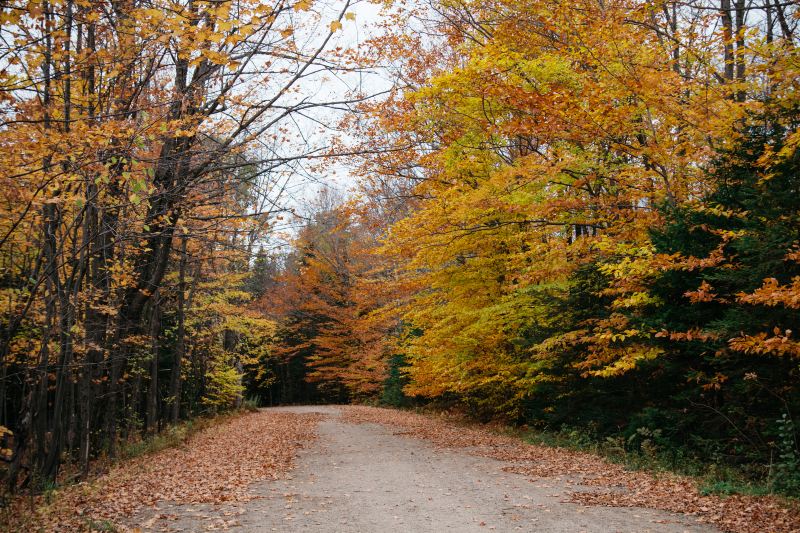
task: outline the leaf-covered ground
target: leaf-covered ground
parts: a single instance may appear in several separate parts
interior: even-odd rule
[[[321,415],[272,412],[257,412],[234,417],[195,434],[181,447],[171,448],[123,462],[92,482],[68,486],[56,494],[52,505],[40,507],[34,515],[23,516],[24,508],[17,508],[18,522],[15,527],[20,531],[74,532],[107,527],[112,524],[122,531],[125,519],[142,509],[161,501],[180,503],[221,503],[245,501],[251,497],[248,488],[255,481],[282,477],[291,469],[297,450],[315,439],[315,427]]]
[[[317,438],[317,423],[325,416],[320,414],[270,410],[230,418],[195,434],[183,445],[123,462],[92,482],[69,486],[58,491],[50,506],[40,505],[33,515],[18,506],[17,530],[57,532],[95,530],[113,524],[121,531],[127,530],[125,524],[136,524],[136,517],[153,515],[154,519],[173,520],[179,517],[160,516],[156,503],[191,504],[209,504],[216,506],[251,500],[254,496],[250,489],[256,481],[286,478],[298,451]],[[367,407],[339,407],[342,421],[348,423],[377,423],[389,427],[394,434],[424,439],[438,446],[507,462],[503,470],[535,478],[557,478],[575,488],[567,497],[572,502],[592,506],[642,507],[690,514],[700,521],[731,532],[783,532],[800,531],[800,510],[774,497],[703,496],[693,480],[675,475],[630,472],[595,455],[557,448],[525,444],[516,437],[501,434],[489,428],[464,423],[452,418],[420,415],[408,412]]]
[[[525,444],[517,438],[501,435],[488,429],[461,424],[449,419],[393,410],[354,406],[341,409],[344,420],[354,423],[366,422],[383,424],[395,429],[395,433],[426,439],[443,448],[467,449],[471,453],[508,462],[507,470],[526,475],[532,478],[555,477],[576,482],[576,490],[570,496],[571,501],[588,505],[640,507],[690,514],[723,530],[739,533],[786,532],[800,532],[800,509],[789,507],[776,497],[730,496],[726,497],[701,495],[695,481],[685,477],[660,473],[657,477],[649,473],[626,471],[622,466],[610,463],[595,455],[565,449]]]

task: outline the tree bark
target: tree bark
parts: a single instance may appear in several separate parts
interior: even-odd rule
[[[745,79],[745,13],[745,0],[735,0],[736,34],[736,81],[742,83]],[[746,91],[741,89],[737,91],[737,101],[744,102],[746,98]]]
[[[734,80],[734,66],[733,29],[733,24],[731,16],[731,0],[720,0],[720,8],[723,32],[724,61],[725,65],[724,76],[725,80],[730,81]]]
[[[160,302],[157,295],[153,301],[150,332],[151,340],[151,352],[150,369],[149,373],[150,377],[148,389],[145,428],[146,432],[157,432],[158,410],[158,376],[160,344],[161,316]]]
[[[180,412],[181,378],[181,369],[182,361],[185,355],[185,305],[187,252],[187,236],[181,237],[181,244],[179,264],[178,279],[177,318],[176,346],[171,375],[170,391],[171,405],[171,411],[170,416],[172,423],[178,423]]]

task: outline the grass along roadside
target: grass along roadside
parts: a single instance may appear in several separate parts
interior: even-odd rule
[[[577,428],[564,428],[558,431],[508,428],[504,431],[515,436],[530,444],[562,448],[598,455],[612,463],[623,466],[626,470],[646,472],[655,475],[667,473],[694,478],[702,495],[734,495],[759,496],[771,495],[786,499],[787,505],[800,505],[798,497],[775,489],[774,478],[768,474],[765,480],[756,480],[741,469],[728,465],[704,460],[681,449],[663,449],[644,433],[634,449],[623,435],[599,439]]]

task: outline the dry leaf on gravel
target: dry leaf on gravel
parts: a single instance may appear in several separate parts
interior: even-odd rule
[[[575,492],[570,495],[570,500],[580,504],[626,507],[641,507],[690,514],[725,531],[740,533],[787,533],[800,531],[800,509],[788,507],[781,499],[771,496],[756,497],[739,495],[727,497],[701,495],[695,482],[689,478],[675,475],[662,475],[657,478],[648,473],[626,471],[622,466],[611,463],[595,455],[557,448],[525,444],[517,438],[501,435],[492,431],[451,418],[421,415],[405,411],[356,406],[342,407],[343,420],[353,423],[378,423],[394,428],[396,433],[428,440],[443,448],[466,449],[469,453],[514,463],[503,469],[535,478],[546,477],[566,477],[599,490]]]

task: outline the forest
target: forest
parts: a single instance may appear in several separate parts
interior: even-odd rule
[[[449,410],[476,419],[618,443],[628,452],[731,467],[777,494],[800,495],[800,7],[792,0],[435,0],[370,3],[387,14],[355,47],[340,42],[359,20],[357,0],[9,0],[0,4],[0,473],[8,490],[42,490],[63,476],[86,477],[97,459],[115,456],[125,443],[163,432],[181,420],[251,405],[346,403]],[[377,73],[389,82],[386,88],[358,83],[327,92],[342,78]],[[334,167],[348,169],[347,187],[318,186]],[[311,178],[302,202],[295,193],[297,175]],[[331,135],[309,140],[306,134],[322,122]]]

